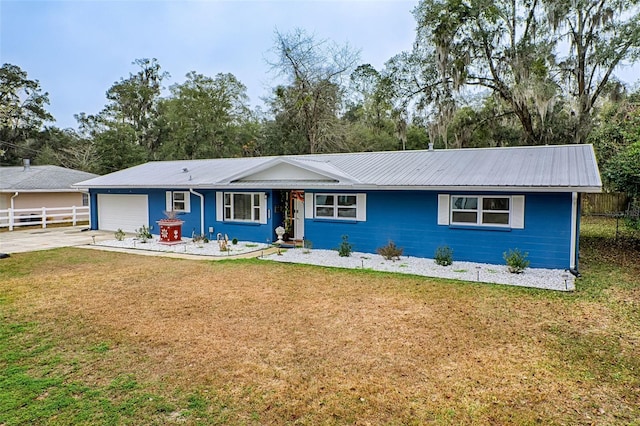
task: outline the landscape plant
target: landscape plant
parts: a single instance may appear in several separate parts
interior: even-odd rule
[[[453,250],[448,246],[439,246],[436,250],[434,255],[434,259],[436,264],[442,266],[448,266],[452,264],[453,260]]]
[[[530,262],[531,261],[527,260],[528,254],[527,252],[522,252],[517,248],[515,249],[510,249],[506,252],[503,253],[503,257],[508,267],[509,272],[518,274],[521,273],[529,266]]]
[[[192,237],[192,242],[198,246],[199,247],[203,247],[204,244],[209,242],[209,239],[203,234],[194,234]]]
[[[120,227],[114,234],[115,239],[118,241],[123,241],[125,237],[125,233]]]
[[[387,260],[393,260],[391,261],[399,260],[403,253],[403,248],[397,247],[395,243],[391,239],[386,246],[381,247],[377,249],[377,253],[384,257]]]
[[[342,237],[342,241],[338,249],[339,256],[344,257],[350,257],[353,250],[353,246],[352,244],[348,242],[348,235],[343,235]]]
[[[142,224],[141,228],[137,229],[136,232],[136,236],[142,243],[146,243],[149,240],[153,238],[153,237],[148,226]]]

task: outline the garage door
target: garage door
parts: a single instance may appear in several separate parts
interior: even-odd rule
[[[126,232],[134,232],[143,225],[148,225],[148,200],[146,195],[98,194],[98,228],[101,230],[114,231],[121,229]]]

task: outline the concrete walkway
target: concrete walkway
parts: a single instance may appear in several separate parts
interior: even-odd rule
[[[114,238],[112,232],[98,231],[89,230],[86,226],[77,227],[37,228],[33,228],[10,231],[0,232],[0,253],[6,253],[11,254],[65,247],[87,245],[95,242],[108,240]]]
[[[173,253],[136,249],[117,248],[105,246],[94,245],[95,242],[114,240],[114,232],[91,230],[84,226],[82,227],[71,227],[49,228],[45,229],[39,228],[24,229],[13,231],[0,232],[0,253],[12,254],[66,247],[75,247],[150,256],[202,260],[215,260],[257,257],[274,253],[278,248],[272,248],[231,256],[213,256]]]

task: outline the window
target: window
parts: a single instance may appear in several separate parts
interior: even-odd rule
[[[224,220],[235,221],[240,221],[263,222],[261,215],[262,205],[263,193],[224,193]]]
[[[82,206],[89,206],[89,194],[86,193],[82,193]]]
[[[315,194],[315,217],[318,218],[356,220],[358,217],[358,196],[355,194]]]
[[[510,226],[510,207],[511,197],[481,196],[451,196],[451,224],[458,224],[480,225],[491,226]]]
[[[166,207],[167,211],[172,211],[186,213],[190,213],[190,196],[189,192],[185,191],[176,191],[174,192],[168,191],[166,195],[167,195],[167,203]]]

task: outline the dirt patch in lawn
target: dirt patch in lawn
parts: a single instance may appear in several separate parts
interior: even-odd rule
[[[88,382],[105,383],[118,374],[131,373],[139,380],[169,389],[192,389],[221,401],[231,414],[230,423],[395,423],[472,423],[589,422],[599,418],[606,423],[633,417],[639,389],[619,390],[607,372],[599,373],[567,356],[567,343],[580,338],[587,355],[590,342],[616,333],[614,314],[598,303],[571,301],[572,297],[527,290],[429,280],[418,278],[251,261],[233,262],[207,262],[168,259],[68,249],[56,253],[67,262],[57,262],[54,255],[24,276],[12,277],[2,290],[18,309],[32,319],[50,324],[67,338],[60,351],[72,354],[88,343],[107,342],[107,355],[74,374]],[[638,348],[626,342],[611,359],[625,359],[638,355]]]

